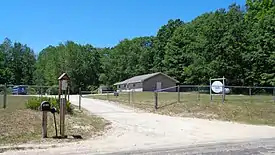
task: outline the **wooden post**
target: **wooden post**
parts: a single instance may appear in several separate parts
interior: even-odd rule
[[[4,90],[3,103],[3,108],[5,109],[6,108],[7,98],[7,84],[5,82]]]
[[[222,93],[223,91],[222,98],[222,103],[224,103],[225,99],[225,79],[223,75],[223,82]]]
[[[178,103],[180,103],[180,85],[178,85],[177,88],[178,95],[177,100]]]
[[[65,136],[65,119],[66,107],[68,89],[68,83],[69,83],[68,81],[70,80],[69,76],[65,73],[64,73],[58,78],[59,82],[59,96],[60,112],[60,132],[61,138],[65,138],[68,136]],[[63,90],[66,93],[64,94],[63,95]],[[62,94],[64,97],[61,98]]]
[[[197,89],[198,93],[197,100],[200,101],[200,87],[198,85]]]
[[[82,97],[81,90],[81,86],[79,89],[79,110],[81,110],[81,95]]]
[[[65,98],[61,98],[60,103],[60,134],[62,138],[65,136],[65,111],[66,99]]]
[[[62,84],[61,80],[59,80],[59,84],[58,93],[58,100],[59,104],[61,100],[62,88],[61,90]]]
[[[42,138],[47,138],[47,113],[48,112],[44,111],[42,113]]]
[[[154,92],[155,100],[155,108],[157,111],[158,107],[158,92]]]
[[[249,87],[249,91],[250,101],[252,104],[252,94],[251,87]]]
[[[210,101],[212,101],[212,88],[211,90],[212,85],[211,82],[212,82],[210,78],[210,86],[209,84],[210,88],[209,87],[210,91]]]
[[[68,101],[70,101],[70,88],[68,84],[68,95],[67,93],[68,97]]]

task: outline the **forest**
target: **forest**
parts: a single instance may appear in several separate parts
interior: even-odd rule
[[[251,86],[275,86],[275,0],[247,0],[245,6],[233,4],[226,8],[222,8],[212,12],[208,12],[201,15],[189,22],[185,22],[179,19],[171,19],[164,25],[160,27],[155,36],[143,36],[130,39],[125,39],[121,41],[114,47],[99,48],[95,47],[90,44],[82,45],[72,41],[67,41],[56,46],[49,45],[41,51],[37,51],[38,55],[27,45],[17,42],[13,42],[8,38],[3,38],[4,40],[0,45],[0,84],[8,83],[9,84],[43,85],[52,86],[58,84],[57,77],[65,71],[71,78],[72,91],[77,91],[80,86],[84,90],[91,90],[95,89],[100,85],[107,85],[111,86],[116,82],[124,80],[133,76],[155,72],[163,72],[179,80],[181,84],[208,84],[210,78],[226,76],[228,85]]]

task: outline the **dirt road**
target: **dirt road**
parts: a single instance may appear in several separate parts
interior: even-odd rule
[[[56,148],[27,150],[3,152],[6,154],[74,154],[94,154],[115,152],[124,151],[132,151],[144,149],[155,149],[181,147],[190,145],[218,143],[227,142],[225,143],[255,140],[263,138],[270,138],[275,137],[275,127],[247,125],[220,121],[213,121],[199,119],[189,118],[172,117],[142,112],[138,112],[129,108],[122,107],[116,104],[112,104],[104,101],[82,98],[82,106],[91,112],[104,118],[112,122],[112,127],[106,135],[93,139],[76,143],[66,144]],[[73,104],[78,104],[78,96],[71,96],[70,98]]]

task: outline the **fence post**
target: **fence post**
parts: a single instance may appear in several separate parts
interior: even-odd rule
[[[212,86],[211,82],[212,82],[210,78],[209,82],[210,80],[209,84],[210,83],[209,87],[210,93],[210,101],[212,101],[212,92],[211,88]]]
[[[249,87],[249,90],[250,102],[252,102],[252,94],[251,87]]]
[[[3,108],[5,109],[6,108],[7,96],[7,85],[5,82],[4,89],[3,104]]]
[[[155,102],[155,108],[157,111],[158,107],[158,92],[156,91],[154,92]]]
[[[178,93],[178,97],[177,102],[180,103],[180,85],[178,85],[177,88]]]
[[[223,85],[222,89],[223,93],[222,103],[224,103],[225,99],[225,79],[223,75]]]
[[[134,97],[134,89],[132,89],[132,104],[134,105],[135,104]]]
[[[81,110],[81,97],[82,95],[81,90],[81,86],[79,89],[79,110]]]
[[[200,101],[200,87],[199,86],[197,87],[198,93],[197,100]]]
[[[225,98],[225,85],[223,83],[222,92],[223,90],[222,94],[223,92],[222,97],[222,104],[224,104]]]

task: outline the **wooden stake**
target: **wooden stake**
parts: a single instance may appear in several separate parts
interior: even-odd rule
[[[48,112],[44,111],[42,113],[42,138],[47,138],[47,113]]]

